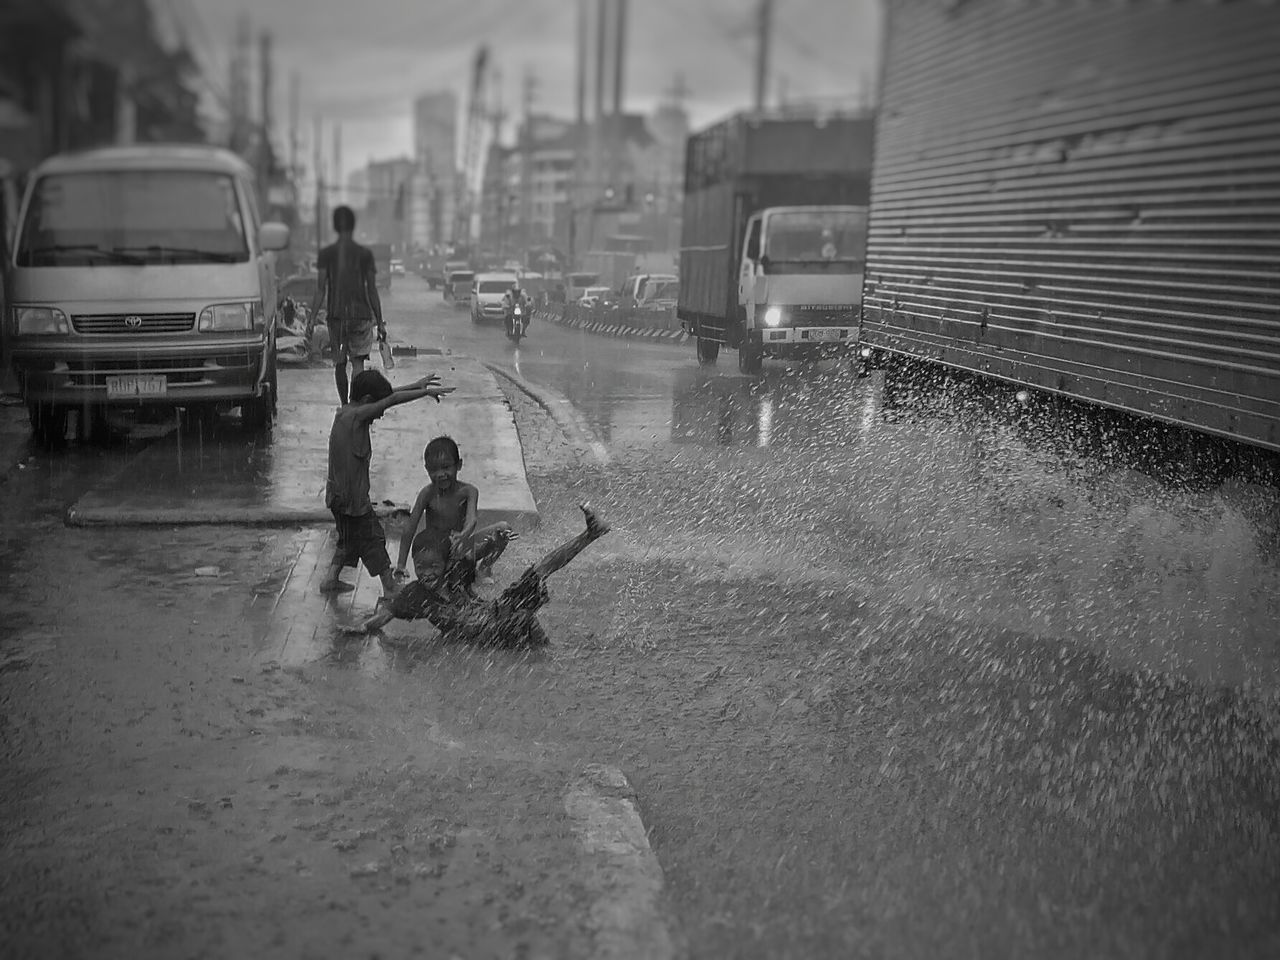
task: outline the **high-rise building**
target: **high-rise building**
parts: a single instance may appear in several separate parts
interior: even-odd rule
[[[461,185],[457,160],[459,102],[457,94],[452,89],[423,94],[415,100],[413,114],[415,175],[413,179],[410,208],[407,214],[408,234],[410,241],[426,249],[450,241],[458,196]]]
[[[416,164],[411,158],[403,158],[369,162],[367,166],[367,186],[364,218],[357,226],[357,240],[390,243],[397,253],[402,253],[411,239],[410,214],[412,210],[411,194]]]

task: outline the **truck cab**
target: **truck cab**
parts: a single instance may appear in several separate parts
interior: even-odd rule
[[[744,372],[758,372],[764,356],[805,358],[853,348],[857,341],[863,276],[865,267],[868,208],[864,206],[844,205],[836,206],[795,206],[766,208],[751,215],[744,230],[738,274],[738,306],[742,326],[739,347],[740,366]]]

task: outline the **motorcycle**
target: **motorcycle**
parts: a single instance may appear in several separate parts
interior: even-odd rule
[[[517,303],[508,310],[506,319],[507,337],[518,344],[521,338],[525,336],[527,332],[528,318],[525,313],[527,309],[523,304]]]

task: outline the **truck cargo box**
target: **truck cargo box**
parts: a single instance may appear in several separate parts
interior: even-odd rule
[[[1001,0],[890,0],[873,179],[863,333],[864,343],[1162,419],[1280,450],[1280,14],[1273,3],[1008,3]]]

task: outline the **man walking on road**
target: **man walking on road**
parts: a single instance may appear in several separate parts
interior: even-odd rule
[[[332,216],[333,229],[338,233],[338,240],[320,251],[317,263],[318,279],[311,315],[315,317],[320,306],[327,300],[328,306],[327,324],[335,367],[335,380],[341,405],[348,404],[349,382],[346,364],[351,363],[353,378],[363,370],[372,349],[375,322],[380,340],[385,340],[387,334],[376,284],[376,267],[372,251],[354,241],[355,215],[350,207],[343,205],[334,209]]]

